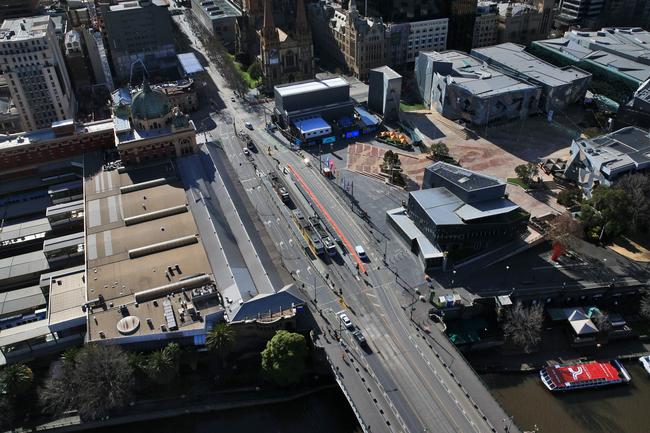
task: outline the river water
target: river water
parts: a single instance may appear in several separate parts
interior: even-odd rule
[[[552,393],[543,386],[537,374],[482,374],[481,376],[493,394],[509,414],[514,416],[514,422],[524,430],[535,431],[535,425],[541,433],[650,433],[650,379],[637,361],[624,364],[633,379],[629,384],[603,388],[570,392],[563,394]]]

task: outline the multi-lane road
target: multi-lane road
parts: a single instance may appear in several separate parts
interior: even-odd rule
[[[265,131],[262,107],[250,106],[232,94],[215,68],[210,64],[208,72],[217,89],[217,94],[208,97],[222,100],[225,108],[211,114],[213,127],[197,136],[213,159],[225,155],[279,252],[282,265],[304,290],[322,330],[315,341],[325,349],[342,388],[352,403],[365,431],[408,432],[465,432],[518,431],[460,355],[435,328],[427,335],[410,318],[410,305],[419,301],[409,285],[404,283],[384,264],[383,255],[404,247],[391,237],[379,239],[366,223],[349,210],[348,204],[312,164],[305,164],[301,155],[280,144],[284,140]],[[309,215],[316,209],[334,227],[348,248],[339,250],[339,259],[325,261],[309,256],[301,246],[301,237],[290,218],[289,211],[272,190],[268,175],[273,172],[278,174],[286,184],[297,206]],[[340,325],[336,313],[345,309],[357,328],[362,330],[369,342],[369,350],[363,350]],[[243,143],[235,134],[235,130],[243,130],[245,121],[253,124],[253,130],[248,131],[259,151],[248,156],[243,153]],[[355,253],[348,246],[363,245],[370,259],[360,267],[365,273],[357,269]],[[183,16],[175,17],[197,51],[204,53],[202,45],[192,34]],[[420,267],[413,257],[404,254],[399,260],[412,261],[405,266]],[[214,147],[217,140],[220,148],[218,153]],[[335,333],[342,337],[338,342]]]

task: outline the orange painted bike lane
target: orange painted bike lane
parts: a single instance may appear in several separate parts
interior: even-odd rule
[[[361,272],[366,273],[366,270],[363,262],[356,253],[355,249],[340,229],[329,213],[320,202],[311,189],[306,183],[297,171],[293,168],[291,164],[287,164],[288,168],[304,189],[309,195],[313,201],[329,222],[345,245],[349,253],[352,254],[356,261]]]

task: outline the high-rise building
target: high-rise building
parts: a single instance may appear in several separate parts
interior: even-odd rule
[[[91,76],[86,59],[81,33],[76,30],[71,30],[65,34],[64,42],[65,52],[65,57],[73,85],[76,91],[87,88],[91,85]]]
[[[414,61],[420,51],[444,51],[447,46],[448,18],[398,23],[385,23],[382,19],[363,16],[360,12],[355,1],[351,0],[347,10],[331,1],[324,1],[309,4],[309,14],[315,45],[318,49],[318,55],[323,60],[332,62],[344,67],[354,76],[365,81],[371,69],[385,65],[397,68]]]
[[[73,118],[75,113],[75,99],[69,77],[50,16],[36,16],[34,17],[5,20],[0,29],[0,67],[6,78],[14,103],[20,114],[22,128],[27,131],[50,127],[53,122]]]
[[[558,14],[556,18],[556,27],[561,28],[574,27],[579,26],[583,28],[595,28],[605,26],[615,26],[622,27],[639,26],[646,27],[650,21],[650,0],[561,0],[558,9]]]
[[[361,2],[358,6],[363,15],[380,17],[386,22],[398,23],[443,18],[449,18],[449,31],[447,39],[447,46],[452,49],[459,49],[467,51],[471,50],[477,5],[477,0],[366,0],[362,8]],[[366,5],[368,10],[364,10]]]
[[[108,57],[102,36],[100,31],[93,28],[83,28],[82,33],[94,78],[94,82],[97,84],[105,84],[109,91],[114,91],[114,85],[110,68]]]
[[[481,1],[478,3],[477,12],[473,33],[473,37],[472,48],[487,46],[497,44],[498,16],[498,3],[491,1]]]
[[[39,0],[2,0],[0,3],[0,23],[7,18],[12,18],[29,16],[33,15],[39,3]]]
[[[171,17],[164,2],[157,0],[134,0],[103,8],[102,13],[110,52],[117,81],[125,82],[130,79],[132,67],[138,60],[143,62],[150,75],[155,76],[159,75],[163,76],[167,71],[176,69],[176,58]]]
[[[534,1],[526,1],[502,3],[498,4],[498,43],[512,42],[524,45],[528,45],[533,41],[547,38],[551,30],[554,0],[538,0]]]

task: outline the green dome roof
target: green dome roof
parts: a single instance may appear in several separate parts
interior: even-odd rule
[[[152,119],[161,118],[167,115],[171,110],[170,104],[167,96],[161,92],[152,90],[147,81],[145,82],[142,90],[136,93],[136,95],[132,98],[131,111],[133,117],[140,119]]]

